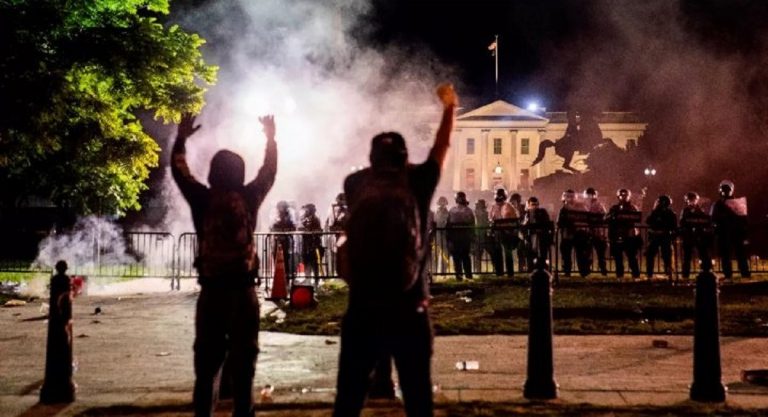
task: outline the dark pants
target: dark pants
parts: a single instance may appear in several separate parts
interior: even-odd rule
[[[532,233],[525,238],[527,248],[526,251],[528,257],[527,261],[530,270],[535,270],[537,267],[545,265],[549,258],[549,254],[551,243],[551,239],[541,234]]]
[[[721,234],[717,236],[719,255],[721,259],[723,273],[726,279],[732,277],[731,251],[735,252],[740,273],[742,277],[750,277],[751,275],[746,251],[745,238],[734,234]]]
[[[460,242],[451,245],[451,253],[453,260],[456,279],[461,281],[463,275],[470,280],[472,277],[472,269],[470,253],[470,246],[469,242]]]
[[[598,265],[599,270],[602,275],[607,275],[606,257],[607,243],[606,238],[595,237],[593,236],[591,240],[591,244],[594,249],[595,253],[597,257]]]
[[[230,363],[232,371],[232,394],[234,402],[233,416],[251,416],[252,388],[258,349],[259,311],[258,298],[254,287],[238,288],[207,288],[203,286],[198,299],[195,322],[194,365],[196,377],[193,396],[196,417],[213,416],[213,412],[218,395],[220,373],[225,356]]]
[[[648,246],[646,252],[646,274],[648,277],[652,277],[654,273],[654,264],[656,255],[660,250],[664,268],[664,273],[669,276],[671,276],[672,268],[672,240],[668,237],[654,237],[649,239]]]
[[[577,237],[572,239],[562,239],[560,243],[560,251],[563,262],[563,270],[566,276],[570,275],[572,268],[572,259],[574,248],[576,253],[576,257],[577,267],[581,276],[585,277],[589,274],[591,259],[590,261],[591,249],[588,238],[582,237]]]
[[[393,358],[397,369],[407,417],[431,417],[433,413],[431,374],[432,337],[431,324],[426,311],[420,313],[415,311],[406,314],[400,313],[387,315],[381,312],[371,313],[349,310],[343,320],[341,334],[341,347],[337,383],[337,392],[333,413],[333,417],[356,417],[360,415],[370,383],[371,373],[380,361],[389,357]]]
[[[505,236],[497,237],[497,242],[494,246],[491,254],[494,271],[497,276],[503,276],[506,270],[506,275],[510,277],[514,275],[514,268],[513,251],[517,248],[519,240],[517,238]]]
[[[319,285],[319,276],[320,248],[315,248],[307,249],[306,247],[302,254],[302,261],[305,268],[305,272],[307,276],[313,276],[315,279],[315,286]]]
[[[709,251],[710,245],[704,241],[698,241],[694,239],[684,239],[682,243],[682,250],[683,254],[682,265],[682,277],[686,279],[690,278],[692,256],[694,248],[695,249],[700,260],[702,270],[711,270],[712,265]]]
[[[624,274],[624,268],[623,255],[626,254],[628,262],[633,278],[640,278],[640,271],[637,257],[638,243],[632,238],[622,241],[611,241],[611,254],[615,262],[617,278],[623,278]]]

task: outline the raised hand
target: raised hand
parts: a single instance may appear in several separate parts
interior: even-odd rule
[[[262,125],[264,133],[269,140],[274,140],[276,131],[276,129],[273,115],[264,115],[266,116],[259,117],[259,121]]]
[[[454,89],[452,84],[448,83],[442,83],[437,88],[437,94],[443,104],[444,107],[454,107],[458,106],[458,97]]]
[[[189,113],[185,113],[182,117],[178,127],[178,131],[177,136],[179,137],[186,138],[190,136],[196,132],[201,126],[201,125],[194,126],[195,120],[195,116]]]

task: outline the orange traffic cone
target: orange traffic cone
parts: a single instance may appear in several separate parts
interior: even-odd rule
[[[282,249],[282,245],[278,245],[276,250],[273,282],[270,296],[268,299],[272,301],[284,300],[288,297],[287,292],[287,287],[285,266],[283,250]]]

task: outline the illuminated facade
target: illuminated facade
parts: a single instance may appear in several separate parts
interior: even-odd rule
[[[528,191],[534,179],[551,174],[562,168],[563,158],[555,154],[554,148],[547,149],[544,160],[531,168],[531,163],[536,158],[541,140],[550,140],[554,142],[563,137],[567,126],[567,114],[563,112],[534,112],[523,109],[501,100],[462,114],[456,120],[448,161],[445,170],[441,189],[455,191],[461,190],[466,192],[493,190],[502,187],[508,190]],[[610,138],[618,146],[625,149],[636,145],[648,125],[640,121],[636,114],[625,112],[604,112],[598,121],[604,139]],[[576,152],[571,165],[581,171],[587,169],[583,159],[588,155]]]

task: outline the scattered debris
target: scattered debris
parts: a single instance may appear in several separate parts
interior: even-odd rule
[[[655,348],[668,348],[669,346],[669,344],[667,340],[658,339],[654,339],[653,341],[652,339],[652,346]]]
[[[156,356],[160,357],[169,356],[170,354],[170,352],[162,351],[163,352],[156,353]]]
[[[273,401],[272,396],[273,390],[274,392],[274,388],[272,385],[268,384],[264,386],[260,392],[260,399],[262,403],[270,403]]]
[[[90,336],[84,333],[81,334],[76,337],[79,338],[86,338],[90,337]]]
[[[458,361],[455,365],[455,369],[462,371],[475,370],[479,370],[479,362],[477,361]]]
[[[97,315],[102,313],[102,308],[97,306],[94,310],[93,315]]]
[[[4,307],[12,307],[25,306],[28,302],[23,300],[17,299],[12,299],[5,302]]]
[[[99,324],[102,322],[99,320],[92,320],[91,323],[94,324]]]
[[[327,339],[325,341],[326,346],[327,345],[333,345],[338,343],[338,342],[333,340]]]
[[[49,304],[45,302],[42,302],[39,310],[41,314],[46,315],[46,316],[49,314],[50,308]]]

